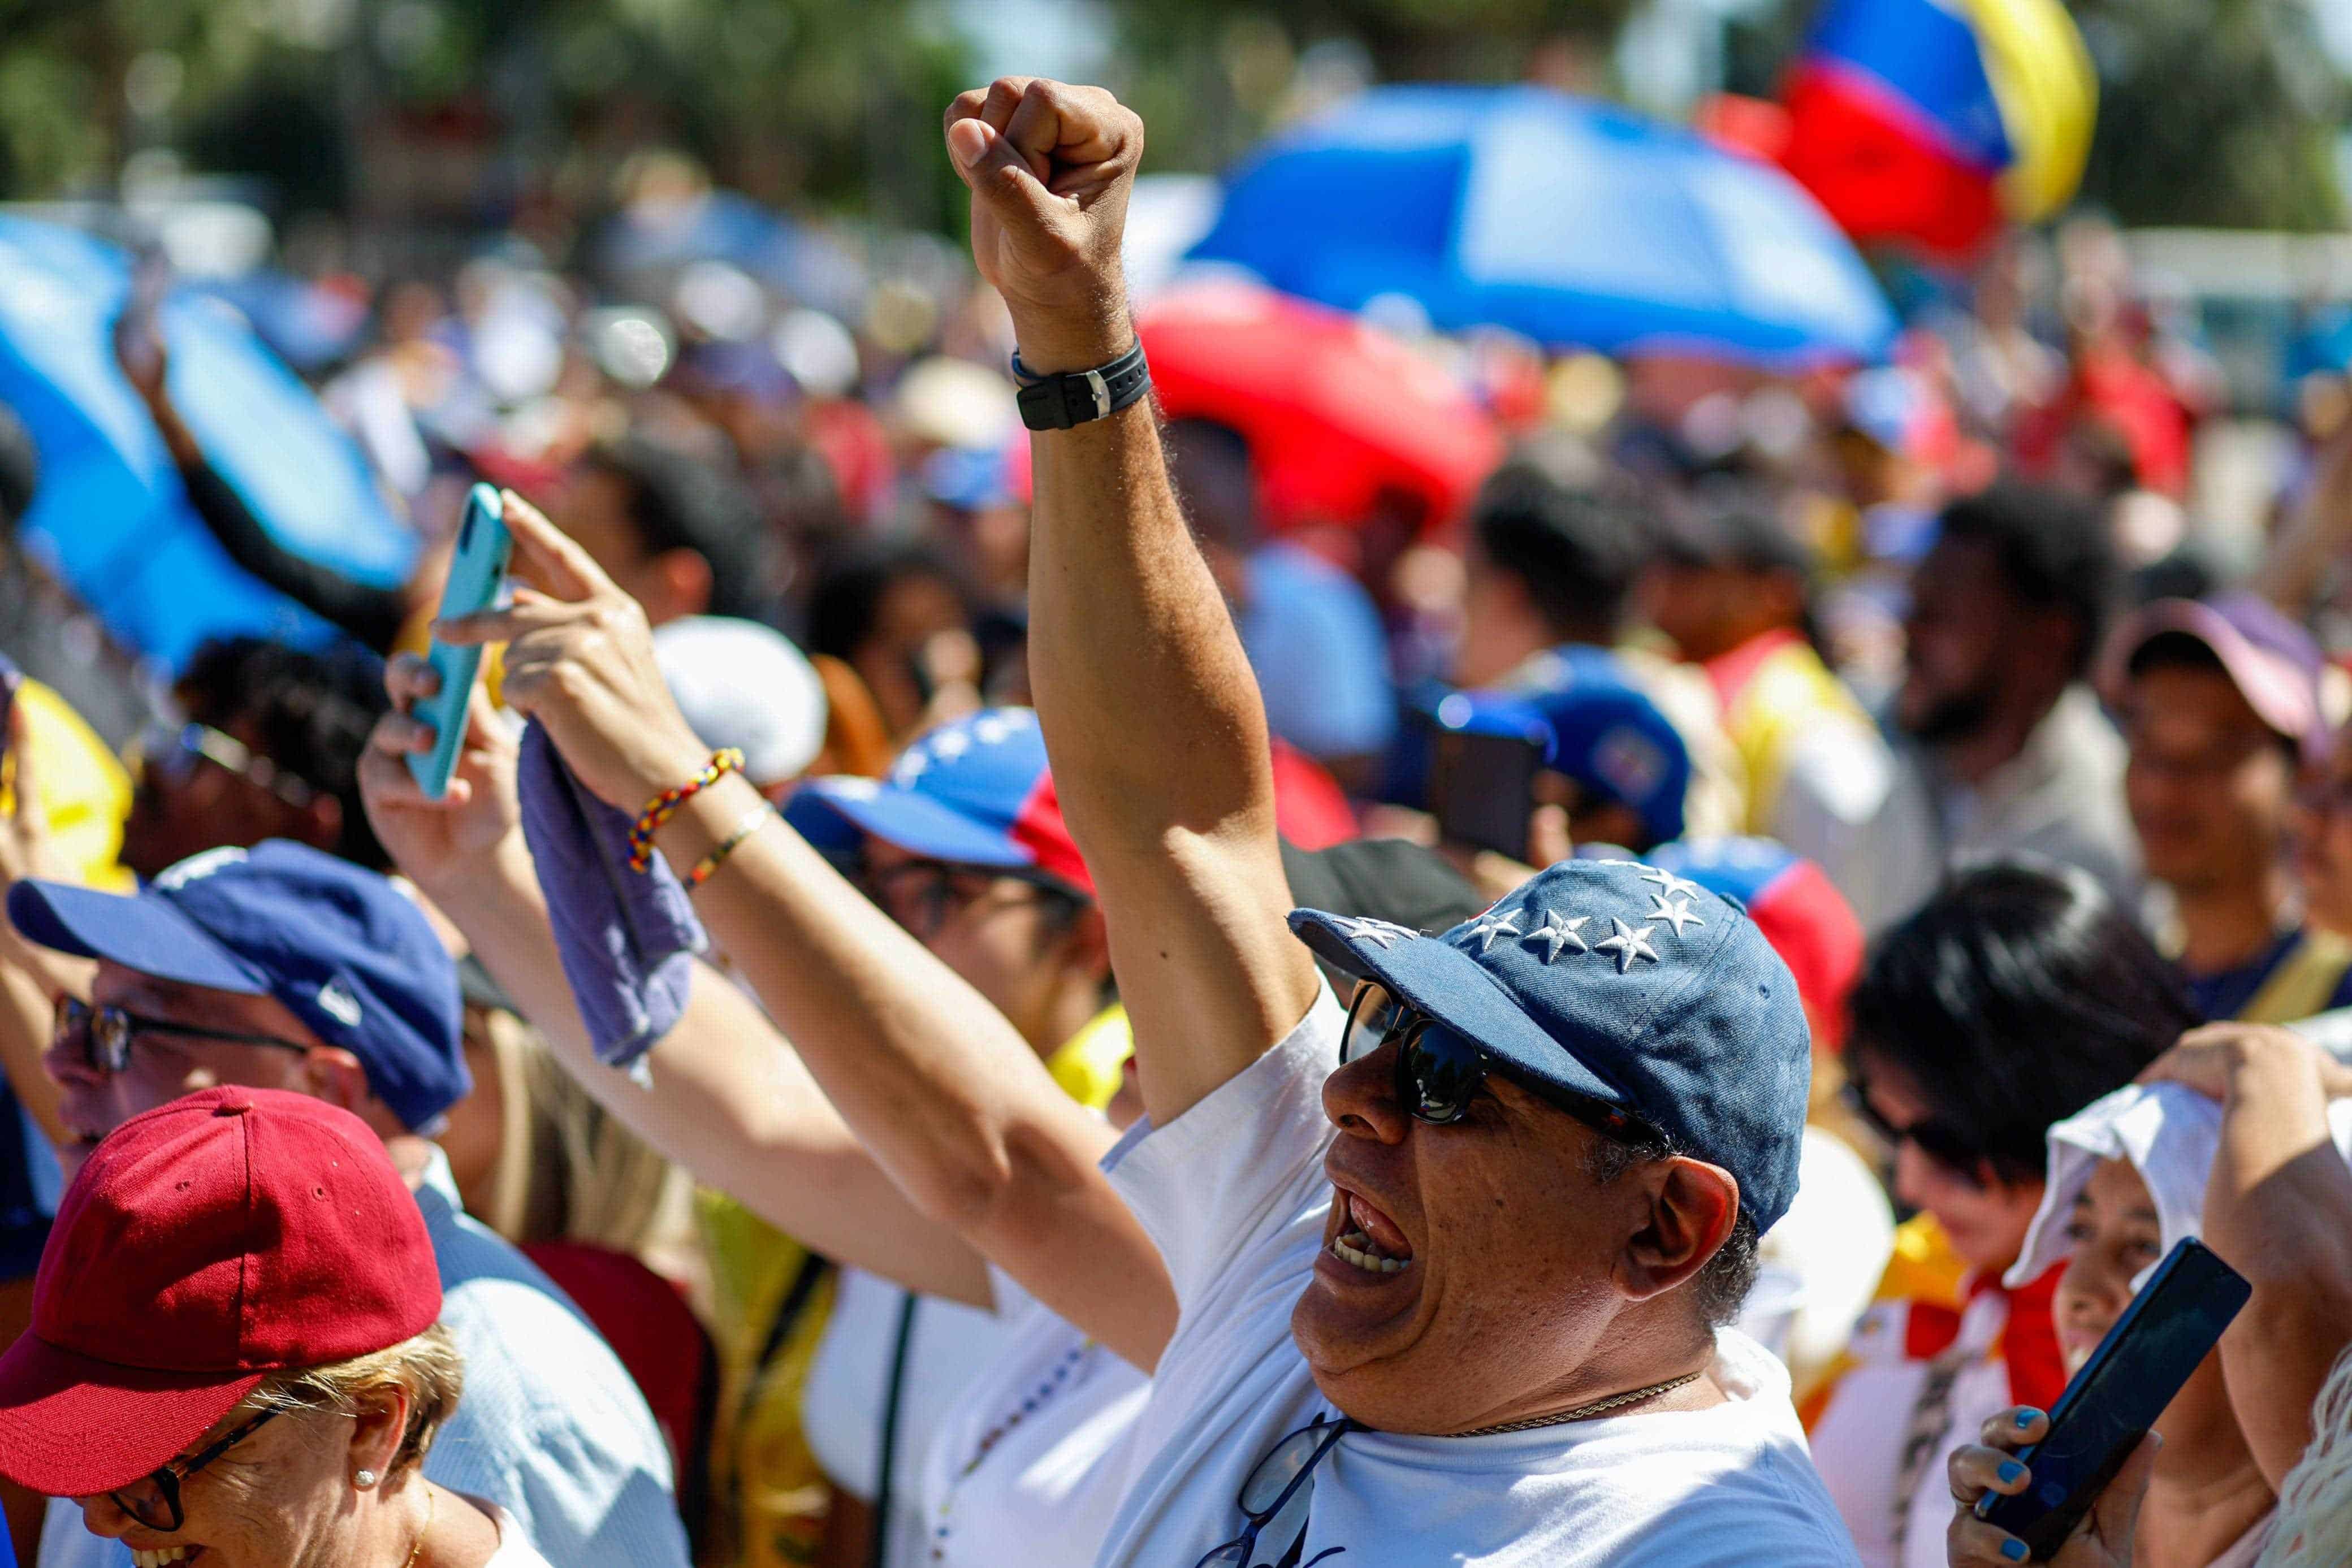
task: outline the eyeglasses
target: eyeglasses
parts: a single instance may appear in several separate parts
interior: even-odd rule
[[[1927,1117],[1899,1128],[1879,1113],[1868,1095],[1866,1083],[1860,1077],[1852,1077],[1841,1092],[1849,1109],[1894,1148],[1907,1143],[1956,1177],[1980,1190],[1986,1185],[1980,1169],[1988,1155],[1975,1137]]]
[[[71,996],[59,998],[53,1017],[53,1043],[69,1046],[78,1036],[81,1041],[83,1060],[93,1071],[111,1075],[127,1071],[132,1044],[143,1034],[165,1034],[229,1043],[262,1046],[307,1053],[311,1045],[268,1035],[215,1030],[141,1016],[113,1007],[93,1008]]]
[[[118,1506],[146,1528],[166,1533],[177,1531],[185,1522],[181,1490],[184,1480],[210,1465],[280,1414],[275,1409],[262,1412],[191,1458],[173,1461],[130,1486],[108,1494]]]
[[[1285,1437],[1249,1471],[1236,1500],[1246,1522],[1239,1536],[1202,1555],[1194,1568],[1251,1568],[1259,1535],[1271,1531],[1273,1539],[1289,1542],[1276,1561],[1276,1568],[1295,1563],[1302,1549],[1311,1507],[1314,1470],[1342,1436],[1362,1427],[1349,1416],[1329,1421],[1321,1418]]]
[[[861,863],[854,879],[863,892],[910,934],[925,941],[938,935],[952,917],[983,899],[996,882],[1007,880],[1026,883],[1043,893],[1077,899],[1081,896],[1060,879],[1022,867],[981,867],[933,860],[912,860],[877,870]]]
[[[1464,1120],[1489,1074],[1501,1076],[1611,1140],[1635,1145],[1663,1142],[1658,1131],[1613,1105],[1538,1080],[1484,1051],[1398,998],[1377,982],[1364,982],[1351,1004],[1339,1051],[1342,1063],[1366,1056],[1394,1041],[1399,1045],[1395,1061],[1395,1096],[1415,1119],[1433,1125],[1449,1125]]]
[[[159,724],[143,732],[132,747],[132,759],[141,768],[152,768],[159,777],[176,782],[184,780],[199,761],[208,761],[272,794],[294,809],[307,809],[323,792],[290,770],[286,769],[225,732],[205,724],[190,723],[177,728]]]

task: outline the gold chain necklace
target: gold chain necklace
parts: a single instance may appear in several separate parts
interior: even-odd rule
[[[1601,1399],[1556,1415],[1481,1427],[1456,1435],[1465,1438],[1507,1434],[1583,1420],[1635,1404],[1688,1385],[1703,1375],[1704,1368],[1676,1378]]]
[[[414,1568],[418,1560],[426,1538],[432,1529],[437,1511],[437,1490],[431,1489],[428,1482],[428,1519],[424,1530],[418,1534],[403,1568]]]

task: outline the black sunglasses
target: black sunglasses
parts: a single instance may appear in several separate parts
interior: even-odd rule
[[[1245,1479],[1236,1500],[1246,1523],[1238,1537],[1206,1552],[1193,1568],[1251,1568],[1260,1534],[1274,1527],[1275,1540],[1289,1537],[1287,1545],[1270,1568],[1297,1568],[1304,1543],[1313,1493],[1312,1472],[1344,1434],[1363,1428],[1353,1418],[1343,1416],[1328,1421],[1321,1418],[1286,1436],[1260,1459]]]
[[[1955,1176],[1979,1190],[1987,1186],[1980,1168],[1990,1155],[1974,1138],[1930,1117],[1899,1128],[1885,1118],[1871,1101],[1864,1080],[1851,1076],[1841,1092],[1847,1107],[1892,1148],[1907,1143]]]
[[[137,1015],[115,1007],[92,1008],[72,996],[59,998],[54,1012],[53,1041],[62,1046],[79,1035],[84,1061],[93,1071],[111,1075],[128,1069],[131,1047],[142,1034],[164,1034],[223,1042],[262,1046],[307,1053],[312,1047],[304,1043],[266,1035],[209,1029]]]
[[[1433,1125],[1449,1125],[1462,1121],[1490,1074],[1503,1077],[1610,1140],[1637,1146],[1664,1142],[1657,1130],[1612,1104],[1540,1081],[1485,1051],[1403,1001],[1378,982],[1367,981],[1360,986],[1351,1003],[1340,1046],[1341,1063],[1370,1055],[1393,1041],[1399,1045],[1394,1067],[1396,1097],[1415,1119]]]
[[[166,1533],[177,1531],[185,1524],[181,1489],[184,1479],[209,1466],[279,1414],[275,1409],[264,1411],[191,1458],[174,1460],[131,1485],[108,1494],[118,1506],[146,1528]]]
[[[956,913],[983,898],[992,883],[1008,880],[1024,883],[1045,894],[1083,901],[1083,896],[1058,877],[1027,868],[981,866],[928,859],[908,861],[879,869],[867,865],[860,856],[850,879],[867,897],[913,936],[925,940],[936,936]]]

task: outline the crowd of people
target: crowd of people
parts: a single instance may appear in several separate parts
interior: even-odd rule
[[[682,346],[670,359],[643,269],[597,285],[515,265],[386,289],[373,338],[323,388],[427,544],[410,581],[372,587],[291,550],[208,464],[165,363],[124,350],[122,368],[220,549],[322,622],[320,640],[220,639],[147,692],[34,549],[7,544],[0,824],[0,1500],[26,1563],[450,1568],[1391,1563],[1979,1565],[2026,1556],[1972,1505],[2032,1485],[2016,1456],[2167,1252],[2198,1236],[2252,1284],[2249,1303],[2054,1559],[2071,1568],[2303,1568],[2352,1557],[2352,682],[2326,641],[2352,546],[2352,433],[2313,428],[2256,559],[2205,549],[2189,484],[2212,381],[2189,344],[2140,312],[2111,234],[2074,230],[2048,322],[2021,237],[1887,367],[1773,373],[1666,356],[1617,365],[1481,340],[1415,345],[1467,382],[1511,446],[1460,507],[1282,516],[1247,429],[1158,413],[1138,360],[1121,235],[1144,128],[1105,91],[1007,78],[949,108],[945,153],[971,191],[972,280],[911,331],[901,296],[853,329],[746,274],[656,268]],[[488,481],[512,541],[512,601],[436,620],[461,498]],[[446,794],[409,767],[434,746],[432,641],[488,650]],[[23,515],[42,455],[0,435],[0,510]],[[509,387],[526,327],[556,356],[527,397]],[[665,164],[647,201],[709,199]]]

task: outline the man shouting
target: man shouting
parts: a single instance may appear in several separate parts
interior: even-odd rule
[[[1138,1433],[1139,1469],[1098,1561],[1158,1568],[1441,1563],[1843,1565],[1855,1559],[1806,1454],[1778,1364],[1726,1329],[1753,1274],[1755,1243],[1792,1197],[1810,1070],[1806,1025],[1790,976],[1737,908],[1665,873],[1627,863],[1565,862],[1477,918],[1440,936],[1290,908],[1276,838],[1265,720],[1240,643],[1171,491],[1121,286],[1120,234],[1144,128],[1106,91],[1011,78],[959,98],[946,117],[950,156],[971,188],[975,260],[1011,309],[1035,461],[1031,670],[1063,808],[1097,881],[1154,1129],[1112,1176],[1165,1258],[1181,1309]],[[1359,981],[1346,1009],[1320,983],[1309,947]]]

